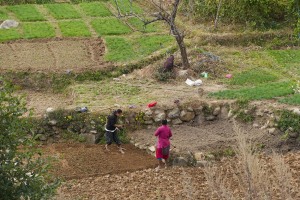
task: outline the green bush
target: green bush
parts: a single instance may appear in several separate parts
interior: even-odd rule
[[[34,138],[29,135],[31,128],[29,121],[23,117],[27,111],[23,99],[20,98],[13,95],[13,87],[2,79],[0,79],[0,132],[1,130],[0,139],[0,183],[1,199],[6,200],[29,199],[48,199],[55,194],[55,190],[59,184],[58,180],[53,180],[48,174],[49,165],[47,165],[45,161],[40,155],[35,146]]]
[[[297,1],[291,0],[223,0],[223,2],[220,11],[220,17],[222,22],[231,23],[239,23],[253,27],[258,27],[262,28],[271,27],[276,27],[278,23],[283,23],[287,21],[295,21],[295,7],[294,3]],[[193,11],[196,19],[214,21],[217,11],[219,0],[197,0],[193,7]],[[185,3],[183,7],[184,13],[188,7],[188,1],[184,0]]]
[[[155,73],[154,72],[154,76],[158,81],[162,82],[166,82],[170,80],[171,79],[175,79],[176,77],[176,75],[174,71],[169,71],[165,72],[164,69],[165,69],[164,67],[160,67],[160,69],[159,67]]]
[[[294,129],[293,130],[293,131],[298,132],[300,131],[300,117],[299,115],[292,112],[292,111],[285,110],[281,112],[280,118],[278,122],[278,126],[280,129],[280,130],[285,132],[286,131],[290,128]]]

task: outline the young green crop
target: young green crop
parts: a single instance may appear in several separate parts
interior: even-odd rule
[[[112,14],[108,8],[102,3],[98,2],[93,2],[89,3],[81,3],[80,6],[83,10],[87,16],[96,17],[103,17],[112,16]]]
[[[81,18],[80,14],[76,11],[72,5],[68,4],[47,4],[44,6],[48,9],[55,19],[74,19]]]
[[[24,5],[8,6],[7,9],[15,14],[18,19],[22,21],[44,21],[45,19],[43,15],[39,12],[35,6],[36,5],[31,5],[27,4],[29,5]]]
[[[61,21],[59,22],[58,22],[60,30],[61,30],[63,36],[68,37],[77,37],[82,36],[87,37],[91,36],[91,34],[88,29],[88,28],[84,22],[82,21]]]
[[[38,38],[48,38],[55,37],[55,31],[53,27],[52,27],[50,23],[44,22],[37,22],[35,23],[25,23],[21,26],[23,26],[24,35],[23,37],[27,39]]]
[[[128,26],[118,19],[114,18],[102,18],[100,19],[95,19],[92,21],[92,25],[93,27],[100,36],[105,35],[114,35],[127,34],[131,32],[132,32],[130,28]]]

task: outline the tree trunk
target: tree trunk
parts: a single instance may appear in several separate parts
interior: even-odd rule
[[[217,11],[214,24],[214,28],[217,29],[218,25],[219,18],[221,6],[222,6],[222,0],[219,0]]]
[[[190,66],[188,59],[187,53],[186,49],[185,44],[182,37],[181,36],[179,37],[176,36],[176,40],[180,50],[182,62],[184,69],[188,69]]]

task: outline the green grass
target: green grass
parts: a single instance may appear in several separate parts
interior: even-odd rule
[[[36,5],[17,5],[15,6],[7,6],[6,8],[10,11],[14,13],[19,20],[24,21],[44,21],[45,19],[43,15],[39,12],[35,6]]]
[[[295,94],[293,95],[288,97],[284,97],[286,98],[280,100],[281,103],[284,103],[292,105],[300,105],[300,94]]]
[[[144,24],[140,19],[133,17],[135,18],[129,18],[128,21],[131,25],[135,27],[138,31],[147,32],[156,32],[158,29],[158,27],[156,23],[152,23],[146,26],[144,26]]]
[[[63,36],[68,37],[77,37],[82,36],[87,37],[91,36],[91,34],[88,29],[88,28],[84,22],[82,21],[62,21],[58,22],[58,23]]]
[[[131,11],[131,9],[130,4],[128,0],[124,0],[122,1],[118,1],[120,10],[122,14],[130,13]],[[137,4],[133,3],[132,6],[132,12],[138,14],[144,13],[143,12],[143,11]],[[116,5],[114,0],[110,0],[111,4],[116,8]]]
[[[278,63],[286,66],[286,65],[290,64],[297,63],[299,64],[300,56],[300,50],[270,50],[269,53],[272,56],[276,59]]]
[[[275,75],[271,73],[266,71],[267,70],[255,68],[244,72],[242,72],[233,76],[229,83],[232,85],[238,85],[242,86],[249,85],[258,85],[263,83],[272,82],[278,80],[278,77]]]
[[[81,18],[80,14],[76,11],[72,5],[68,4],[46,4],[45,6],[50,12],[55,19],[74,19]]]
[[[170,36],[162,35],[155,35],[153,36],[141,36],[143,37],[129,39],[121,37],[107,37],[105,38],[106,44],[108,48],[108,52],[105,57],[106,60],[111,61],[129,61],[136,60],[143,57],[147,56],[156,51],[160,49],[165,48],[171,45],[174,39]]]
[[[0,42],[11,40],[20,39],[21,37],[21,36],[17,29],[0,29]]]
[[[87,16],[96,17],[101,17],[112,16],[112,14],[108,8],[103,4],[99,2],[94,2],[90,3],[81,3],[80,6],[83,10]]]
[[[95,19],[92,21],[92,25],[93,27],[100,36],[105,35],[114,35],[127,34],[131,32],[131,29],[125,24],[121,21],[115,18],[104,18],[100,19]]]
[[[235,90],[227,90],[214,93],[210,94],[210,96],[215,97],[219,99],[243,99],[252,100],[271,99],[277,97],[285,96],[289,95],[293,93],[292,87],[292,83],[290,82],[280,82],[276,83],[277,82],[273,83],[265,84],[255,87],[251,88],[246,88]]]
[[[8,19],[8,16],[4,9],[1,7],[0,8],[0,20],[4,20]]]
[[[155,35],[153,36],[146,36],[140,37],[137,41],[138,49],[139,47],[138,53],[143,56],[147,56],[157,50],[165,48],[172,44],[172,43],[174,40],[174,38],[170,36],[166,35]]]
[[[109,61],[128,61],[134,58],[136,55],[133,48],[133,45],[124,38],[118,37],[106,37],[105,40],[108,49],[108,53],[105,55],[105,59]]]
[[[55,31],[53,27],[52,27],[50,23],[44,22],[38,22],[34,23],[24,23],[23,26],[24,34],[24,38],[28,39],[35,38],[48,38],[55,37]]]

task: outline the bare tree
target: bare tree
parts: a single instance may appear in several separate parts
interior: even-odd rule
[[[118,0],[115,0],[116,5],[118,10],[118,17],[125,17],[130,15],[139,18],[144,24],[146,26],[157,21],[163,21],[168,25],[170,29],[170,33],[175,37],[177,43],[180,50],[182,62],[184,69],[186,69],[190,67],[185,44],[184,41],[185,33],[179,29],[175,22],[177,16],[179,5],[181,1],[182,0],[151,0],[152,5],[156,8],[157,12],[156,12],[152,14],[153,19],[149,20],[144,20],[143,18],[132,12],[129,14],[121,14],[120,8],[119,5]],[[132,6],[132,0],[127,0],[129,1],[131,6]]]

